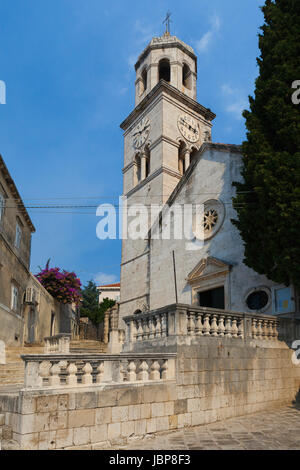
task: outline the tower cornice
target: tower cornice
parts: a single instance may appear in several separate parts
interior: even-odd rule
[[[135,108],[129,115],[120,125],[122,130],[126,131],[128,128],[141,112],[145,110],[151,103],[160,93],[165,92],[169,95],[175,97],[179,101],[186,105],[209,121],[209,122],[215,119],[216,116],[210,109],[206,108],[194,100],[178,90],[178,89],[161,79],[160,81],[145,97]]]
[[[175,36],[162,35],[164,36],[153,38],[149,44],[140,55],[135,65],[135,70],[137,70],[150,52],[153,50],[165,48],[177,48],[181,50],[191,57],[197,65],[197,58],[192,48],[179,39]]]

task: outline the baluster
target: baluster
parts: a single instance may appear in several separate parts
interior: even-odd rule
[[[137,331],[137,341],[142,341],[143,339],[143,332],[142,321],[141,319],[137,321],[138,326]]]
[[[263,332],[262,327],[262,319],[261,321],[260,319],[256,321],[258,322],[257,329],[257,337],[258,339],[262,339]]]
[[[146,360],[142,360],[139,366],[138,380],[144,381],[148,381],[149,379],[149,374],[148,370],[149,368],[148,364]]]
[[[252,337],[253,339],[257,339],[258,335],[258,332],[257,319],[253,318],[252,321]]]
[[[202,316],[200,313],[197,313],[196,325],[195,330],[195,334],[198,336],[202,336],[203,334],[202,329],[203,331]]]
[[[238,321],[238,337],[241,339],[245,338],[244,337],[244,322],[243,318],[239,318]]]
[[[232,337],[236,338],[238,337],[238,333],[237,320],[235,317],[233,317],[232,322]]]
[[[162,337],[166,337],[167,333],[166,322],[166,313],[163,313],[161,316],[161,335]]]
[[[149,339],[154,339],[155,335],[155,328],[154,323],[153,319],[154,320],[152,316],[150,316],[149,319]]]
[[[274,337],[273,334],[274,336],[274,329],[273,320],[270,320],[268,323],[268,336],[270,341],[273,341]]]
[[[150,371],[151,369],[150,376],[150,380],[159,380],[160,378],[160,365],[157,360],[153,360],[151,366]]]
[[[264,320],[263,323],[263,332],[264,338],[265,340],[269,340],[269,325],[267,320]]]
[[[86,362],[82,370],[83,370],[84,373],[82,377],[82,384],[92,384],[93,382],[92,376],[91,371],[92,373],[92,367],[90,363],[88,362]]]
[[[135,343],[138,339],[138,321],[136,320],[134,320],[134,341]]]
[[[101,383],[103,381],[104,373],[104,361],[101,361],[98,366],[97,368],[96,383]]]
[[[60,385],[60,376],[59,378],[60,371],[60,363],[58,362],[54,362],[51,367],[50,370],[49,385],[52,386]]]
[[[214,337],[218,336],[218,332],[217,319],[217,315],[215,314],[212,315],[211,330],[211,336],[215,336]]]
[[[158,338],[162,337],[161,336],[161,324],[160,315],[156,315],[156,335],[154,335]]]
[[[149,331],[148,320],[147,317],[144,321],[144,329],[143,327],[144,333],[143,338],[144,340],[148,340],[149,338]]]
[[[130,336],[130,342],[132,343],[136,341],[136,327],[134,319],[131,319],[130,322],[129,332]]]
[[[278,340],[279,332],[279,323],[276,319],[273,323],[273,336],[274,340]]]
[[[136,381],[136,365],[134,360],[130,360],[128,361],[127,374],[127,380],[130,382]]]
[[[264,320],[262,320],[262,339],[267,339],[267,322]]]
[[[220,337],[224,337],[225,333],[225,326],[224,321],[225,317],[226,316],[222,315],[219,317],[218,328],[218,332]]]
[[[231,332],[232,334],[231,317],[229,316],[226,317],[225,326],[225,337],[232,337],[232,336]]]
[[[120,366],[119,375],[120,381],[121,383],[127,380],[126,373],[126,371],[123,363],[121,361]]]
[[[210,324],[209,320],[210,318],[210,314],[205,314],[204,319],[203,332],[204,336],[209,336],[210,334]]]
[[[167,380],[168,378],[168,359],[167,359],[163,361],[162,368],[162,378],[163,380]]]
[[[68,366],[67,367],[67,371],[66,384],[70,386],[78,385],[77,384],[77,375],[76,377],[77,368],[76,364],[74,362],[70,362]]]
[[[272,341],[273,339],[273,322],[271,321],[266,322],[268,323],[268,339]]]
[[[194,336],[195,334],[195,314],[192,312],[188,312],[188,325],[187,327],[188,331],[188,335],[190,336]]]

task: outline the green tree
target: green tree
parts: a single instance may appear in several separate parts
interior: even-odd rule
[[[104,298],[102,302],[99,304],[100,310],[99,318],[100,318],[99,322],[100,322],[104,319],[104,315],[107,309],[108,309],[115,305],[116,302],[113,300],[108,298]]]
[[[94,324],[98,324],[103,320],[105,311],[109,308],[115,304],[115,301],[108,299],[104,299],[99,305],[99,293],[96,285],[91,279],[86,286],[82,290],[82,301],[80,311],[80,317],[88,317]]]
[[[300,288],[300,235],[300,105],[293,104],[292,95],[295,91],[292,87],[293,82],[300,79],[300,0],[267,0],[262,8],[266,23],[260,28],[262,32],[259,36],[259,46],[261,54],[257,61],[259,68],[259,75],[256,80],[255,97],[249,97],[251,111],[244,111],[243,115],[246,119],[247,139],[242,145],[243,157],[243,183],[233,183],[237,190],[237,196],[232,200],[238,215],[238,220],[233,221],[242,236],[245,247],[245,264],[261,274],[265,274],[270,280],[287,285],[291,283]]]

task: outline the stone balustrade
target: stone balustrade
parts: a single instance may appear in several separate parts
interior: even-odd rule
[[[102,354],[54,354],[32,355],[21,356],[25,363],[25,389],[36,389],[51,387],[68,387],[89,386],[103,384],[119,384],[139,381],[143,382],[154,381],[175,380],[175,364],[176,354],[172,353],[152,353],[150,354],[118,354],[114,355]]]
[[[151,311],[128,316],[123,318],[126,326],[125,348],[129,345],[137,344],[141,342],[162,340],[180,337],[194,338],[201,337],[209,337],[245,339],[254,339],[276,341],[279,335],[279,320],[277,317],[268,315],[243,313],[193,306],[174,304],[174,305]]]
[[[69,353],[70,349],[70,346],[71,334],[65,333],[61,333],[50,337],[45,337],[44,340],[45,345],[44,346],[44,353],[47,354],[57,353],[60,354],[65,354]]]

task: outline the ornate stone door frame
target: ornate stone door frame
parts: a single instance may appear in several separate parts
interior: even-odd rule
[[[187,281],[191,287],[192,293],[192,305],[198,305],[198,293],[217,288],[224,287],[224,303],[225,309],[230,309],[230,276],[229,276],[231,265],[228,263],[212,257],[208,257],[202,259],[189,274],[187,278]]]

